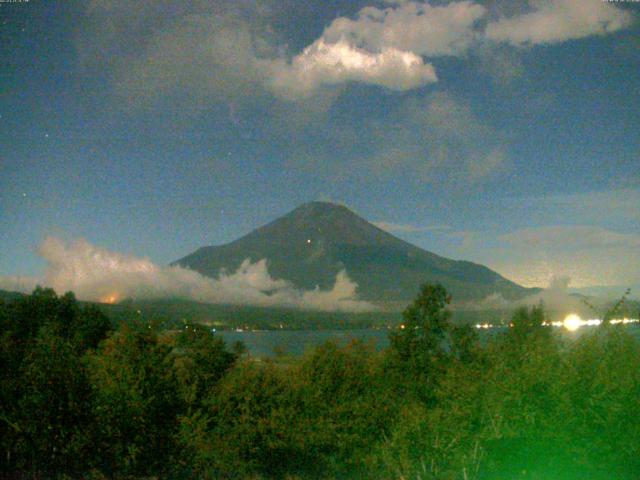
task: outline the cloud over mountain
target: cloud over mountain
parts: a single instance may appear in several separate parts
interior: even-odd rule
[[[246,259],[234,273],[220,272],[217,278],[210,278],[188,269],[177,266],[160,266],[145,258],[139,258],[114,252],[95,246],[84,240],[78,240],[68,243],[54,237],[48,237],[41,244],[39,253],[47,261],[47,270],[42,278],[0,277],[0,288],[29,292],[37,284],[53,288],[58,292],[73,291],[80,299],[93,301],[112,302],[128,298],[149,299],[175,297],[210,303],[289,307],[328,311],[366,311],[374,309],[371,304],[358,300],[356,293],[357,285],[351,281],[345,271],[338,272],[332,290],[315,289],[307,291],[296,289],[287,281],[273,279],[269,273],[265,259],[252,263]]]

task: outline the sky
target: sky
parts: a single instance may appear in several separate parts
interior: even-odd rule
[[[174,1],[154,0],[27,0],[0,5],[0,278],[35,277],[67,255],[110,251],[114,259],[140,259],[162,267],[202,246],[227,243],[311,200],[339,202],[403,239],[440,255],[482,263],[524,286],[546,286],[552,278],[569,277],[573,287],[640,284],[640,3],[593,0],[390,1],[292,0]]]

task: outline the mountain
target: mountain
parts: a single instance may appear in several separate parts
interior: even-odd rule
[[[640,300],[640,285],[633,285],[629,287],[628,285],[618,285],[614,286],[606,285],[601,286],[596,286],[576,288],[570,287],[569,291],[588,297],[597,297],[613,299],[618,299],[625,293],[628,288],[630,288],[630,292],[629,299]]]
[[[520,298],[530,293],[529,289],[522,287],[484,266],[470,262],[447,259],[408,243],[373,225],[344,206],[325,202],[310,202],[226,245],[203,247],[174,263],[194,270],[211,277],[216,277],[222,268],[233,273],[247,257],[253,262],[266,258],[270,274],[275,278],[288,280],[300,288],[309,289],[319,286],[323,289],[331,289],[338,272],[344,268],[350,278],[358,284],[359,298],[390,306],[404,305],[415,296],[421,283],[429,281],[442,283],[452,295],[455,301],[479,300],[493,293],[499,293],[507,299]]]

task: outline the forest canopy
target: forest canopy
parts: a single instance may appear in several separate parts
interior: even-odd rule
[[[382,352],[358,341],[342,347],[328,342],[297,358],[255,359],[238,344],[230,348],[207,327],[189,322],[179,329],[163,329],[153,322],[130,319],[113,324],[98,308],[78,303],[71,292],[59,297],[53,290],[37,288],[31,295],[0,303],[0,476],[10,478],[334,479],[361,479],[636,478],[640,464],[640,344],[628,326],[601,324],[570,341],[545,326],[544,306],[518,309],[512,316],[513,327],[481,343],[475,330],[452,323],[447,308],[450,298],[442,286],[426,284],[403,314],[403,324],[390,333],[390,346]]]

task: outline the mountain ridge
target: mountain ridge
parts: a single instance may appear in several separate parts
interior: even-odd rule
[[[266,258],[270,274],[275,278],[288,280],[299,288],[312,289],[318,286],[322,289],[331,289],[338,271],[345,270],[350,278],[358,284],[359,298],[381,304],[405,303],[415,296],[420,284],[427,281],[440,282],[451,292],[455,301],[468,301],[479,300],[496,292],[508,299],[517,299],[534,292],[503,277],[485,266],[464,260],[452,260],[420,248],[385,231],[369,222],[344,206],[327,202],[309,202],[229,243],[223,245],[202,247],[173,263],[194,270],[211,277],[216,277],[221,271],[234,272],[247,257],[253,262]]]

